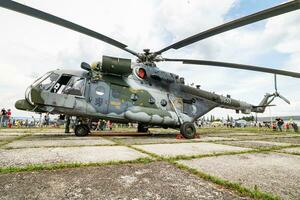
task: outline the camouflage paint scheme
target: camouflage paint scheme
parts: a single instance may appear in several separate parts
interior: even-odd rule
[[[216,107],[231,109],[247,114],[251,112],[263,112],[277,96],[288,103],[290,102],[277,92],[276,74],[300,78],[300,73],[248,65],[215,61],[173,58],[163,58],[161,54],[171,49],[176,50],[205,39],[246,25],[300,9],[300,0],[289,1],[279,5],[220,25],[188,37],[172,44],[157,51],[152,52],[148,48],[139,53],[129,49],[127,45],[102,34],[69,21],[34,8],[9,0],[0,0],[0,6],[7,9],[58,25],[94,38],[116,47],[137,57],[137,63],[132,65],[131,60],[104,56],[102,61],[91,66],[83,62],[81,68],[86,71],[56,70],[42,77],[28,88],[25,95],[25,99],[17,101],[15,105],[17,109],[39,112],[46,112],[63,114],[85,118],[103,118],[123,122],[138,122],[142,125],[157,125],[165,127],[180,127],[187,137],[191,137],[194,128],[192,124],[183,122],[193,122],[198,118]],[[275,90],[274,94],[266,94],[261,103],[257,106],[233,99],[229,96],[224,96],[188,86],[184,84],[184,80],[175,74],[159,70],[155,63],[163,61],[178,62],[185,64],[207,65],[264,72],[274,74]],[[80,136],[85,134],[88,129],[85,125],[80,128],[82,134],[78,132]],[[51,82],[43,85],[42,82],[49,78]],[[80,90],[78,87],[80,82]]]
[[[17,101],[15,105],[17,109],[26,110],[36,112],[49,112],[55,114],[65,114],[71,116],[77,116],[85,118],[96,118],[109,119],[116,122],[137,122],[145,124],[166,127],[178,127],[184,122],[193,122],[197,119],[216,107],[232,109],[243,113],[258,112],[263,112],[266,107],[262,107],[268,102],[268,95],[264,98],[259,107],[227,97],[185,85],[181,79],[176,75],[168,72],[162,71],[153,64],[135,63],[132,64],[130,60],[104,56],[102,61],[95,64],[89,69],[80,71],[70,70],[55,70],[49,73],[55,73],[62,77],[62,75],[69,75],[83,78],[85,81],[83,96],[79,96],[68,94],[59,94],[51,91],[55,84],[46,90],[39,87],[39,84],[33,84],[27,89],[25,99]],[[139,78],[139,69],[143,69],[146,75],[145,78]]]

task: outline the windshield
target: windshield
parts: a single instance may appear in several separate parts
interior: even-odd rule
[[[41,79],[42,81],[39,83],[34,83],[36,84],[32,86],[38,85],[39,87],[40,88],[46,90],[47,90],[56,82],[59,77],[59,75],[54,73],[51,73],[48,77],[43,80]]]

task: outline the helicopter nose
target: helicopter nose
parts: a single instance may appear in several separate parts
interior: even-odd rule
[[[16,100],[15,107],[16,109],[20,110],[24,110],[29,111],[34,109],[34,106],[29,103],[26,99],[22,99],[17,101]]]
[[[43,113],[48,112],[44,110],[37,106],[34,106],[29,103],[26,99],[21,99],[15,102],[15,108],[19,110],[30,111],[38,112],[39,113]]]

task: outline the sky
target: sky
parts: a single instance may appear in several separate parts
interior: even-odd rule
[[[35,0],[18,0],[18,2],[41,10],[71,21],[111,37],[128,45],[130,49],[140,52],[147,47],[155,51],[175,42],[205,30],[229,21],[286,2],[282,0],[200,0],[125,0],[111,0],[107,1],[101,0],[78,1],[64,0],[41,1]],[[131,54],[90,37],[31,17],[8,10],[0,7],[0,21],[1,27],[0,36],[0,107],[11,108],[14,116],[29,116],[33,115],[27,112],[16,110],[14,104],[16,100],[24,98],[25,90],[36,78],[53,69],[79,69],[81,61],[88,62],[101,61],[103,55],[135,59]],[[248,64],[300,72],[300,11],[295,11],[224,33],[193,44],[181,49],[165,52],[163,56],[169,58],[186,58],[201,59]],[[169,62],[157,64],[161,69],[185,77],[187,83],[200,84],[202,89],[215,92],[219,94],[230,94],[232,98],[242,100],[255,105],[259,103],[266,92],[274,92],[273,74],[205,66],[189,65]],[[258,116],[275,116],[300,115],[300,79],[278,76],[278,88],[280,93],[291,101],[290,106],[278,98],[274,102],[277,106],[266,110],[264,114]],[[221,118],[230,115],[234,117],[241,117],[232,110],[217,108],[209,113]]]

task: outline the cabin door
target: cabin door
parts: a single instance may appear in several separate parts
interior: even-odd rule
[[[107,114],[108,112],[109,101],[110,91],[110,85],[103,81],[98,81],[96,82],[92,82],[90,86],[90,91],[89,95],[90,97],[90,101],[92,105],[95,109],[98,112],[102,114]]]

